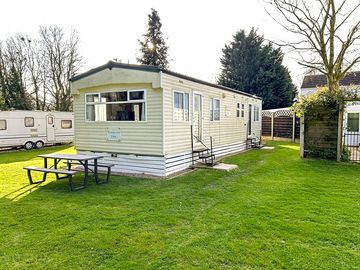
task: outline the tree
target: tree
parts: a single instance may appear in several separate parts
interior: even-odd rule
[[[247,36],[244,30],[238,32],[234,35],[234,39],[229,45],[225,45],[221,61],[222,69],[218,81],[219,84],[242,91],[257,95],[263,98],[263,108],[267,109],[291,106],[296,93],[296,89],[292,82],[288,69],[283,66],[283,54],[280,48],[274,48],[272,43],[264,44],[264,37],[257,34],[256,30],[252,29]]]
[[[24,49],[26,62],[26,72],[28,83],[28,89],[33,97],[34,101],[34,109],[39,110],[45,110],[47,105],[47,92],[45,89],[45,82],[46,84],[45,76],[46,72],[44,64],[45,60],[44,52],[41,48],[39,40],[35,39],[31,39],[29,36],[21,35],[20,40],[22,41]]]
[[[1,109],[25,109],[48,110],[53,109],[63,111],[68,111],[72,109],[72,99],[69,80],[79,69],[81,64],[82,58],[79,54],[79,38],[76,31],[71,31],[68,33],[62,28],[58,26],[53,26],[49,27],[40,27],[39,36],[34,38],[21,34],[17,34],[0,43],[0,94],[2,98]]]
[[[21,43],[18,36],[12,37],[6,40],[5,45],[0,45],[0,88],[2,97],[4,101],[2,108],[5,109],[12,109],[27,110],[31,109],[31,98],[26,91],[26,59],[24,53],[24,49]]]
[[[360,22],[356,17],[356,13],[360,6],[360,2],[355,4],[346,0],[339,1],[335,0],[270,0],[269,2],[279,13],[283,21],[276,20],[284,29],[296,36],[296,41],[287,41],[283,45],[288,46],[299,52],[300,57],[299,64],[310,69],[323,74],[327,77],[329,90],[330,91],[338,90],[340,81],[354,66],[360,62],[359,42],[360,38]]]
[[[279,13],[283,21],[276,20],[285,30],[295,35],[296,41],[288,41],[286,45],[299,52],[300,57],[299,64],[310,69],[323,74],[327,77],[329,94],[338,92],[340,87],[340,80],[344,78],[349,71],[360,62],[359,39],[360,41],[360,23],[358,11],[360,6],[360,1],[356,3],[346,0],[267,0]],[[340,101],[338,108],[339,114],[338,121],[337,160],[340,161],[342,150],[342,137],[343,111],[344,101]]]
[[[161,29],[162,25],[160,18],[157,11],[152,8],[150,14],[148,14],[148,25],[147,32],[143,36],[143,40],[139,39],[141,56],[136,59],[142,64],[147,65],[158,66],[162,68],[169,68],[168,51],[168,47],[165,42]]]
[[[44,56],[46,72],[46,82],[45,87],[53,99],[53,109],[61,111],[68,111],[72,109],[72,98],[69,79],[74,76],[81,66],[82,58],[79,53],[79,37],[76,31],[72,30],[69,35],[66,35],[65,30],[58,26],[51,26],[49,27],[41,27],[39,32],[40,34],[40,41]]]

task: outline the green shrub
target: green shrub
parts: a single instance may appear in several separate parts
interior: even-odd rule
[[[342,150],[341,161],[346,162],[350,161],[351,153],[351,152],[348,147],[344,146]]]
[[[335,160],[337,156],[337,154],[336,150],[332,149],[323,149],[319,148],[317,149],[313,149],[309,150],[309,155],[310,157],[322,159]]]

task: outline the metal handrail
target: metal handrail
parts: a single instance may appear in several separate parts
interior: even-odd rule
[[[197,142],[199,142],[208,150],[210,150],[202,141],[198,136],[195,135],[191,135],[199,141]]]
[[[211,157],[211,161],[212,165],[214,163],[213,148],[213,140],[211,135],[210,138],[210,148],[197,136],[193,134],[193,125],[191,125],[191,139],[192,157],[192,164],[194,167],[194,138],[203,145],[206,149],[203,151],[207,151],[209,155],[209,150],[210,152]]]

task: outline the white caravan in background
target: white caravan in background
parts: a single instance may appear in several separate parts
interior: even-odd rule
[[[33,111],[0,111],[0,148],[17,147],[23,147],[27,150],[35,148],[41,148],[46,144],[60,144],[73,142],[74,136],[74,114],[71,112],[55,112]]]

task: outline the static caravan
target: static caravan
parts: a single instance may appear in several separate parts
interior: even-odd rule
[[[73,123],[74,115],[72,112],[54,112],[32,111],[0,111],[0,147],[17,147],[22,146],[26,149],[29,150],[33,148],[41,148],[46,144],[52,144],[69,143],[73,141],[74,137],[74,127]]]
[[[232,89],[199,80],[194,78],[156,67],[110,62],[104,65],[74,77],[71,84],[74,98],[75,130],[75,146],[78,153],[100,153],[105,156],[106,162],[115,164],[114,171],[119,173],[142,174],[164,177],[185,169],[189,167],[195,162],[202,161],[209,153],[201,152],[209,149],[216,158],[244,150],[246,146],[246,140],[250,137],[259,139],[261,134],[261,117],[262,101],[259,97]]]

